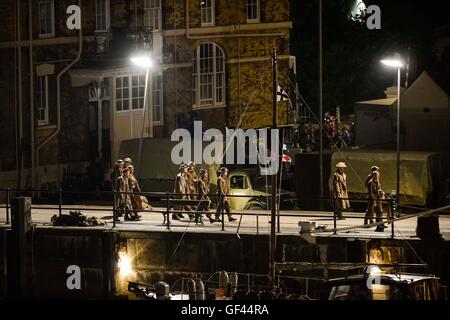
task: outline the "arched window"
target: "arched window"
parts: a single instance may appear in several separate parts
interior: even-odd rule
[[[214,107],[220,107],[225,105],[225,55],[222,49],[214,43],[204,43],[196,48],[193,61],[193,108]]]

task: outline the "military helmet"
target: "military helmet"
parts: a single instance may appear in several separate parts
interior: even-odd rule
[[[371,169],[371,171],[379,171],[379,167],[377,166],[372,166]]]
[[[347,167],[345,163],[344,162],[340,162],[336,164],[336,167],[340,168],[338,167],[346,168]]]
[[[183,165],[182,163],[179,167],[180,170],[183,169],[187,168],[187,165],[183,163]]]
[[[220,167],[220,172],[228,172],[228,169],[226,167],[222,167],[221,169]]]
[[[132,162],[131,158],[128,158],[128,157],[124,159],[124,162],[132,163]]]
[[[187,166],[191,167],[189,166],[195,166],[196,165],[193,161],[189,161],[187,165]]]
[[[207,173],[206,169],[201,169],[200,172],[200,174]]]
[[[116,164],[124,164],[124,161],[122,159],[118,159],[116,162]]]

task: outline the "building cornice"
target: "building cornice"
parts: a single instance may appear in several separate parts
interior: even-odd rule
[[[229,34],[234,34],[238,35],[240,33],[250,31],[276,30],[281,29],[292,29],[292,21],[286,21],[284,22],[249,24],[235,25],[194,28],[189,28],[189,35],[193,36],[198,35],[205,35],[203,36],[211,35],[211,38],[218,35]],[[33,39],[32,44],[35,46],[46,46],[61,45],[74,44],[78,42],[78,36],[64,36],[62,37],[57,37],[38,39]],[[179,29],[167,29],[162,31],[163,36],[181,36],[186,35],[186,28],[181,28]],[[18,41],[7,41],[3,42],[0,42],[0,49],[5,48],[13,48],[18,47],[19,43]],[[83,36],[83,40],[89,42],[96,42],[96,36],[88,35],[90,36]],[[29,41],[26,40],[21,41],[21,46],[25,47],[29,46]],[[261,31],[261,35],[265,34]]]
[[[291,21],[287,21],[283,22],[267,23],[247,24],[235,25],[219,26],[203,27],[193,28],[189,28],[189,35],[204,35],[213,34],[234,33],[238,34],[239,32],[254,31],[270,30],[287,29],[292,29],[293,25]],[[181,28],[179,29],[175,29],[163,30],[163,36],[181,36],[186,34],[186,28]]]

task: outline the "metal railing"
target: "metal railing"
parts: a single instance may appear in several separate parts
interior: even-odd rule
[[[5,205],[0,205],[0,208],[6,207],[6,224],[10,224],[11,206],[10,202],[13,196],[39,194],[53,195],[57,203],[58,216],[62,215],[63,210],[106,211],[111,210],[113,215],[113,228],[115,228],[119,210],[124,210],[118,207],[118,197],[125,194],[132,196],[140,195],[150,198],[157,198],[162,205],[162,209],[159,210],[154,208],[150,210],[133,208],[128,209],[136,213],[143,212],[161,213],[164,217],[164,221],[163,225],[170,231],[171,221],[171,214],[178,213],[185,213],[191,215],[201,215],[207,213],[221,216],[221,231],[225,231],[225,212],[224,207],[225,197],[230,198],[244,198],[259,199],[266,205],[266,209],[270,209],[271,205],[271,198],[265,195],[258,196],[252,195],[227,195],[209,194],[203,195],[211,200],[211,204],[221,202],[220,210],[213,212],[209,210],[200,209],[196,202],[200,203],[199,194],[185,194],[165,192],[130,192],[108,191],[80,191],[57,189],[31,189],[21,190],[10,188],[0,188],[0,193],[5,192]],[[319,215],[309,214],[310,215],[281,212],[279,207],[286,202],[298,203],[302,201],[321,201],[330,203],[333,210],[333,234],[337,233],[336,201],[347,200],[357,203],[367,203],[367,199],[344,198],[310,197],[296,197],[281,199],[287,194],[278,194],[276,200],[276,205],[279,204],[277,215],[277,232],[280,233],[281,217],[319,217]],[[111,209],[101,208],[85,207],[65,205],[64,196],[75,195],[82,197],[90,195],[97,195],[106,196],[111,199],[107,201],[111,204]],[[393,209],[395,204],[393,199],[388,198],[378,200],[387,206],[387,218],[382,218],[382,222],[368,225],[369,227],[382,224],[387,219],[392,225],[392,232],[391,236],[394,237],[394,214]],[[180,210],[172,209],[173,205],[177,200],[192,202],[191,206],[196,206],[196,210]],[[269,213],[263,213],[257,210],[254,212],[245,212],[246,216],[256,216],[256,231],[259,235],[259,220],[260,216],[269,216]],[[55,208],[46,205],[37,207],[32,205],[31,209],[42,209],[55,210]],[[239,228],[241,223],[243,212],[234,212],[234,214],[241,215],[239,222]],[[347,218],[362,219],[359,217],[349,217]],[[186,199],[180,199],[181,196],[186,196]]]

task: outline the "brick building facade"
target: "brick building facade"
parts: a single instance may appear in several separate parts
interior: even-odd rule
[[[272,49],[276,48],[278,56],[278,84],[289,88],[289,75],[295,61],[290,55],[290,34],[292,27],[290,20],[289,0],[102,0],[5,0],[0,3],[0,16],[3,26],[0,30],[0,57],[4,63],[0,67],[0,96],[3,106],[3,115],[0,119],[0,132],[3,139],[0,149],[0,184],[14,186],[21,166],[22,186],[58,185],[66,174],[85,175],[89,163],[100,157],[108,168],[117,155],[121,141],[141,137],[169,138],[173,130],[180,127],[191,129],[193,120],[203,120],[203,130],[210,128],[257,128],[270,126],[272,121],[272,85],[270,59]],[[138,48],[145,47],[154,62],[149,71],[147,105],[153,112],[144,114],[145,70],[131,64],[130,58]],[[81,3],[81,40],[79,30],[70,30],[66,25],[68,6]],[[279,124],[292,123],[287,102],[278,104]]]

